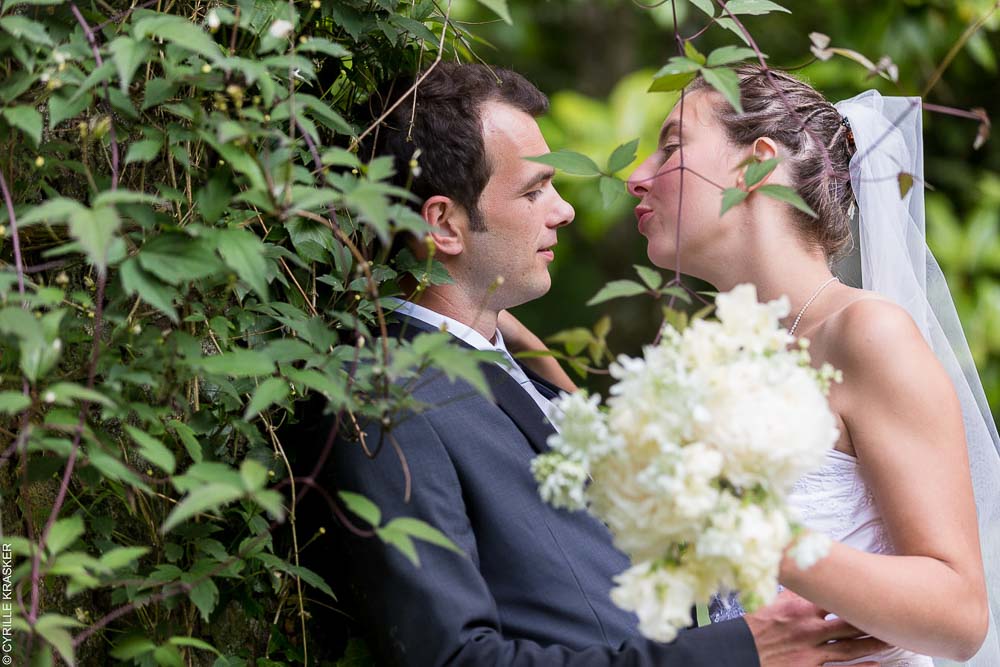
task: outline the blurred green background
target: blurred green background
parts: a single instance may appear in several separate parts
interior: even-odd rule
[[[651,152],[659,126],[676,99],[673,94],[645,93],[653,73],[677,52],[670,2],[651,10],[623,0],[509,0],[513,26],[505,24],[470,0],[458,0],[451,11],[488,42],[474,47],[486,62],[512,68],[526,75],[551,97],[551,112],[540,124],[552,150],[564,148],[588,154],[602,166],[616,145],[640,137],[639,161]],[[835,101],[875,86],[885,94],[919,95],[937,66],[970,25],[995,8],[995,0],[917,0],[878,2],[851,0],[785,1],[792,13],[743,18],[772,66],[786,68],[807,65],[796,72]],[[1000,414],[1000,136],[973,150],[978,124],[972,120],[924,112],[925,177],[932,190],[927,193],[927,238],[946,274],[994,414]],[[635,354],[653,338],[661,317],[658,305],[643,297],[612,301],[589,308],[584,303],[609,280],[635,277],[632,264],[647,264],[644,239],[636,232],[632,198],[624,195],[610,209],[603,208],[596,180],[561,175],[555,184],[577,211],[576,222],[562,233],[553,270],[554,286],[548,297],[519,308],[516,314],[543,337],[570,327],[591,326],[606,312],[614,320],[609,342],[612,352]],[[997,55],[1000,51],[1000,12],[995,12],[963,47],[925,101],[960,108],[983,107],[992,119],[1000,118],[1000,80],[997,75]],[[832,45],[857,50],[875,61],[886,54],[899,66],[899,84],[869,77],[857,63],[841,57],[811,64],[809,32],[829,34]],[[706,15],[681,0],[677,4],[680,34],[691,37],[706,24]],[[694,41],[701,53],[725,44],[743,45],[735,34],[714,25]],[[592,375],[582,383],[596,390],[604,390],[607,379]],[[632,167],[618,174],[625,179]]]

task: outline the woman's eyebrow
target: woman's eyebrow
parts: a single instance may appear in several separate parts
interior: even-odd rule
[[[662,127],[660,133],[658,141],[658,147],[662,147],[665,143],[668,135],[678,124],[675,120],[670,120]]]

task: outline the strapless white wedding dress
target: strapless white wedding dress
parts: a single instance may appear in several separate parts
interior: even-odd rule
[[[859,473],[857,460],[853,457],[836,450],[830,450],[822,467],[800,479],[795,486],[789,502],[798,509],[805,525],[851,547],[871,553],[893,554],[894,550],[869,488]],[[831,665],[847,665],[875,659],[884,667],[933,667],[933,659],[897,647],[856,661],[843,663],[827,663]],[[714,622],[743,614],[735,597],[715,599],[710,607],[710,614]]]

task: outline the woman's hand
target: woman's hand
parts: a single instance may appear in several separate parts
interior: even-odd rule
[[[497,325],[508,351],[513,355],[523,352],[548,352],[547,346],[529,329],[514,316],[506,310],[499,311]],[[520,361],[533,372],[561,389],[570,392],[576,391],[577,387],[555,358],[551,356],[525,357]]]

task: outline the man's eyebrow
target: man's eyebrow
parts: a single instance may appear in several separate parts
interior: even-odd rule
[[[659,136],[658,143],[658,147],[662,147],[665,143],[668,135],[678,124],[676,120],[669,120],[662,128]]]
[[[555,174],[555,168],[549,168],[535,174],[520,187],[518,191],[523,192],[533,189],[538,185],[553,178]]]

